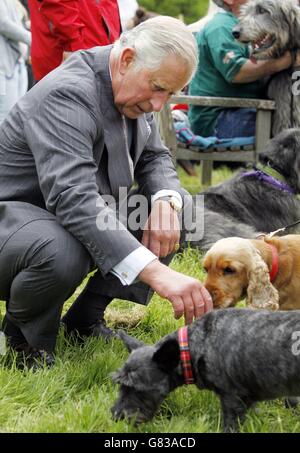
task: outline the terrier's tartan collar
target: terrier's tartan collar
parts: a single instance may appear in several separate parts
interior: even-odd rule
[[[178,337],[180,352],[180,356],[182,369],[183,373],[184,381],[185,384],[194,384],[194,380],[192,368],[190,351],[188,341],[188,328],[189,327],[185,326],[178,330]]]

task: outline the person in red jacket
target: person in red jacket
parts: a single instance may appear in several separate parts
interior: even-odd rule
[[[89,48],[100,45],[107,45],[112,43],[119,37],[121,30],[119,10],[117,0],[29,0],[29,5],[31,21],[32,42],[31,51],[31,59],[34,76],[37,81],[41,79],[48,73],[60,65],[70,52]]]

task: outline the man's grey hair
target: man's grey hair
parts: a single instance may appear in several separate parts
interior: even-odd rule
[[[152,70],[158,69],[166,58],[173,55],[185,62],[190,72],[190,78],[194,75],[198,62],[198,55],[196,42],[194,37],[185,24],[179,20],[172,17],[164,16],[157,16],[142,23],[130,30],[123,32],[118,40],[114,44],[113,52],[116,57],[120,55],[123,49],[130,47],[135,49],[136,55],[134,65],[136,70],[144,68]]]

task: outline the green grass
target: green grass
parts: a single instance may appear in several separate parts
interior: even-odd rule
[[[152,421],[137,428],[125,421],[113,422],[110,413],[110,409],[116,399],[118,388],[110,379],[110,374],[124,363],[129,353],[117,338],[106,344],[101,340],[90,339],[82,346],[69,344],[61,331],[57,343],[56,364],[52,369],[44,369],[34,373],[30,371],[24,372],[17,370],[14,365],[6,366],[3,357],[0,363],[0,432],[45,432],[49,433],[70,432],[139,433],[161,433],[220,432],[220,406],[217,397],[211,392],[197,390],[194,385],[181,387],[169,395]],[[130,334],[150,344],[154,343],[164,335],[175,330],[182,324],[182,320],[176,321],[173,317],[171,304],[155,295],[148,307],[142,307],[129,302],[114,301],[109,307],[108,319],[112,326],[121,321],[118,317],[134,320],[127,330]],[[259,404],[256,410],[249,411],[246,422],[242,428],[242,432],[299,432],[299,409],[293,410],[285,409],[282,401],[277,400]],[[204,276],[201,266],[201,254],[194,250],[186,250],[182,255],[178,255],[172,262],[173,269],[203,280]],[[195,194],[199,189],[199,183],[197,178],[186,177],[179,168],[180,177],[184,186]],[[218,169],[214,174],[214,184],[231,175],[229,169]],[[66,308],[76,296],[76,293],[66,304]],[[4,303],[1,303],[1,314],[4,315]]]

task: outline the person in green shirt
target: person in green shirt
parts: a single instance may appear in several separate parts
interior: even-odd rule
[[[251,98],[265,98],[264,78],[288,68],[292,63],[292,58],[289,50],[281,58],[257,61],[250,58],[249,47],[239,42],[233,37],[232,30],[237,23],[241,5],[245,4],[248,0],[213,0],[217,5],[223,8],[223,11],[217,13],[196,36],[199,55],[199,63],[196,73],[189,86],[189,94],[203,96]],[[205,137],[214,136],[221,138],[246,137],[255,135],[255,110],[246,108],[227,109],[210,107],[190,106],[189,117],[191,128],[194,133]]]

